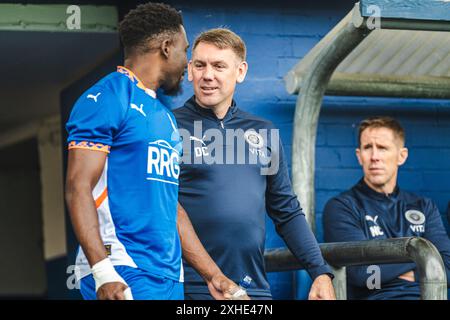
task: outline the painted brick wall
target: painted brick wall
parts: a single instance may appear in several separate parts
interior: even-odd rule
[[[444,213],[450,200],[450,101],[422,101],[416,100],[352,98],[344,97],[325,97],[318,130],[316,161],[316,194],[317,236],[320,242],[323,238],[321,218],[323,207],[329,198],[350,187],[362,176],[354,154],[356,143],[356,125],[366,116],[377,114],[387,114],[395,116],[405,125],[410,151],[410,157],[400,174],[400,186],[433,198]],[[280,130],[287,158],[291,159],[292,122],[295,106],[296,96],[290,96],[286,93],[282,77],[351,9],[353,3],[346,1],[339,4],[319,5],[300,5],[296,7],[282,8],[231,5],[226,7],[214,6],[206,4],[196,5],[176,5],[183,13],[188,39],[191,44],[198,32],[220,26],[226,26],[238,33],[247,43],[249,71],[245,82],[238,86],[235,98],[242,109],[272,120]],[[275,299],[293,299],[293,274],[289,272],[268,274]],[[276,235],[272,223],[268,219],[267,224],[266,248],[284,247],[283,241]],[[173,107],[179,106],[194,93],[186,79],[184,95],[165,101]]]

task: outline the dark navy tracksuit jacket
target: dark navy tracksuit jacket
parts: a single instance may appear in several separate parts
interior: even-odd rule
[[[183,159],[189,160],[182,163],[179,181],[179,201],[186,210],[200,239],[207,250],[226,276],[237,282],[245,275],[249,275],[253,280],[247,292],[252,296],[271,297],[264,264],[265,232],[265,217],[267,212],[275,224],[276,229],[291,250],[304,265],[312,278],[331,271],[323,259],[316,241],[307,223],[298,201],[292,190],[286,161],[279,139],[271,138],[273,126],[270,122],[242,111],[233,103],[224,119],[219,120],[211,110],[200,107],[193,96],[184,106],[174,111],[183,141]],[[185,263],[185,293],[208,293],[208,289],[202,279],[190,266]],[[279,168],[274,174],[262,175],[260,170],[272,166],[275,158],[279,158]],[[226,139],[226,129],[237,135],[234,140]],[[248,157],[244,163],[242,156],[257,155],[257,161],[250,162]],[[247,132],[263,132],[262,128],[268,131],[267,137],[251,134]],[[195,132],[194,121],[201,121],[202,130]],[[218,161],[213,164],[208,164],[212,156],[217,156]],[[234,163],[226,164],[226,159],[234,159]]]
[[[429,199],[401,190],[397,186],[392,194],[388,196],[373,190],[361,179],[353,188],[329,200],[325,207],[323,219],[325,242],[342,242],[417,236],[430,240],[440,252],[446,268],[448,284],[450,277],[450,241],[442,222],[440,214],[435,204]],[[347,267],[348,299],[417,299],[421,296],[418,282],[410,282],[397,277],[413,269],[416,281],[419,279],[415,263],[405,263],[403,264],[380,264],[380,289],[369,289],[367,285],[368,278],[373,275],[373,271],[368,271],[368,265]]]

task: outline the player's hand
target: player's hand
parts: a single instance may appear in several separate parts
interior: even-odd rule
[[[415,282],[415,276],[413,271],[411,271],[413,270],[409,271],[399,276],[398,278],[411,282]]]
[[[333,285],[330,276],[324,274],[317,277],[312,284],[309,294],[308,300],[336,300],[336,298]]]
[[[239,286],[231,280],[222,274],[218,274],[213,276],[211,280],[207,282],[208,288],[212,296],[217,300],[231,300],[233,299],[232,295],[239,290]],[[247,294],[239,297],[239,300],[250,300]]]
[[[127,285],[124,284],[120,282],[108,282],[99,287],[97,291],[97,299],[100,300],[127,300],[126,294],[125,292],[126,290],[130,290]]]
[[[95,282],[95,286],[97,295],[97,299],[102,300],[134,300],[130,289],[123,278],[118,274],[109,258],[106,258],[94,264],[96,265],[92,266],[92,274]]]

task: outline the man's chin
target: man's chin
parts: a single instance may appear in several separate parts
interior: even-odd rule
[[[367,181],[373,186],[378,188],[386,184],[386,179],[382,177],[374,177],[372,176],[365,180]]]
[[[200,93],[200,95],[196,95],[197,102],[201,105],[208,108],[213,107],[219,104],[220,102],[220,100],[215,97],[201,95]]]

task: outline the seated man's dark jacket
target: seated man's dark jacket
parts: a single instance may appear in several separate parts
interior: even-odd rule
[[[325,207],[323,217],[325,242],[342,242],[417,236],[425,238],[431,241],[439,251],[445,264],[448,282],[450,278],[450,241],[443,224],[441,216],[435,204],[429,199],[401,190],[397,186],[392,194],[388,195],[374,191],[362,179],[353,188],[329,200]],[[420,295],[418,276],[415,263],[406,263],[402,264],[380,264],[381,289],[369,289],[366,282],[374,273],[367,265],[347,267],[348,299],[418,299]],[[413,269],[416,282],[410,282],[397,277]],[[374,283],[373,278],[368,281]]]

